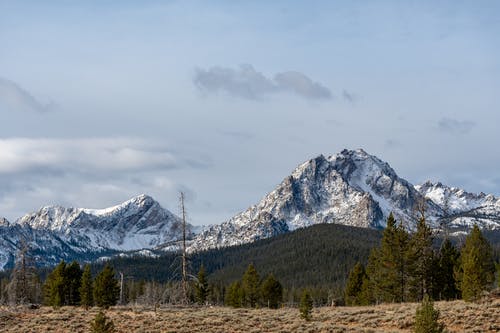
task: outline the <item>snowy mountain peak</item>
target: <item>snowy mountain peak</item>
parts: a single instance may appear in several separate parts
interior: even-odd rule
[[[11,224],[10,223],[6,218],[0,217],[0,227],[7,227]]]
[[[354,226],[378,228],[383,227],[390,212],[394,213],[397,219],[413,222],[412,217],[416,203],[425,199],[410,183],[398,177],[393,169],[385,162],[361,149],[356,150],[344,150],[327,158],[320,155],[301,164],[272,191],[257,204],[238,214],[225,223],[208,228],[196,237],[191,250],[198,250],[213,247],[239,244],[253,241],[257,239],[269,237],[295,229],[321,223],[335,223]],[[435,213],[442,210],[430,201],[428,211]]]
[[[482,192],[478,193],[471,193],[459,188],[447,186],[439,182],[434,183],[430,181],[426,181],[425,183],[415,186],[418,191],[426,197],[430,199],[437,204],[450,213],[477,208],[484,205],[489,205],[498,203],[498,198],[490,194],[486,194]]]

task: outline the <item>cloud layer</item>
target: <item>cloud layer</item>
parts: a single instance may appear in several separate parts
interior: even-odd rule
[[[176,181],[173,172],[177,171],[207,168],[207,161],[199,158],[173,151],[165,142],[130,138],[41,139],[13,138],[0,140],[0,217],[5,216],[12,220],[43,205],[52,204],[98,208],[114,205],[141,193],[147,193],[161,200],[167,199],[174,203],[179,190],[190,191]]]
[[[10,80],[0,77],[0,107],[2,106],[17,110],[37,112],[45,112],[51,110],[54,106],[52,103],[44,104],[40,102],[31,94],[26,90],[14,82]]]
[[[311,100],[328,99],[332,99],[332,93],[328,88],[319,83],[314,81],[304,74],[296,71],[289,71],[276,74],[273,78],[267,77],[263,74],[255,70],[252,65],[242,65],[237,69],[218,67],[217,66],[206,70],[202,69],[197,69],[193,80],[195,85],[202,91],[211,92],[216,92],[223,91],[235,97],[250,99],[258,99],[264,96],[284,92],[292,93],[303,98]]]
[[[455,134],[468,134],[474,127],[476,125],[475,122],[469,121],[462,121],[450,118],[443,118],[438,122],[438,126],[440,130],[450,133]]]

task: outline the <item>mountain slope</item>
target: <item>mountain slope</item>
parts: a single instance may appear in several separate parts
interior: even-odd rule
[[[435,184],[429,181],[421,185],[415,186],[418,191],[427,198],[439,205],[443,212],[441,224],[453,229],[468,229],[472,224],[477,224],[483,229],[496,229],[500,228],[500,199],[490,194],[481,193],[477,194],[471,193],[455,187],[446,186],[439,182]]]
[[[426,200],[410,183],[399,177],[388,164],[360,149],[355,151],[345,150],[338,154],[328,157],[321,155],[300,165],[271,192],[258,203],[220,225],[211,226],[196,236],[190,250],[197,251],[205,249],[246,243],[284,233],[297,228],[323,223],[331,223],[362,227],[383,228],[390,212],[394,213],[397,219],[412,223],[416,204],[420,201],[426,203],[426,210],[431,217],[429,222],[434,223],[442,212],[442,208],[430,200]]]
[[[153,248],[177,241],[181,234],[181,219],[162,207],[152,198],[146,195],[141,195],[120,205],[100,210],[76,208],[66,208],[58,206],[49,206],[24,216],[13,223],[0,222],[0,269],[10,262],[18,249],[21,240],[27,242],[33,253],[43,254],[38,258],[42,263],[53,263],[62,259],[71,260],[75,258],[96,258],[104,254],[110,254],[119,252]]]

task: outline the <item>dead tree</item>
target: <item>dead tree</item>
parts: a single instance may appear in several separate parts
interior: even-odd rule
[[[9,303],[14,305],[18,304],[37,303],[39,302],[40,294],[40,282],[37,277],[35,269],[29,256],[29,248],[27,242],[21,241],[19,246],[19,250],[16,259],[15,265],[10,277],[10,281],[7,287],[7,292]]]
[[[180,200],[182,216],[182,233],[183,231],[182,240],[182,281],[183,299],[183,303],[187,305],[188,297],[188,286],[187,275],[188,277],[187,268],[186,245],[186,214],[184,202],[184,194],[182,191],[180,194]]]

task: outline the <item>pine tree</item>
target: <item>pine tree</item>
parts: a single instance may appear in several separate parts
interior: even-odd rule
[[[225,304],[232,307],[239,308],[243,306],[244,304],[245,295],[240,281],[235,281],[228,287],[225,298]]]
[[[202,264],[198,273],[198,280],[195,286],[196,299],[199,304],[205,304],[209,290],[208,287],[208,283],[206,279],[204,266]]]
[[[269,274],[266,279],[262,283],[261,288],[261,292],[262,298],[264,305],[268,307],[268,308],[277,309],[282,301],[283,297],[283,288],[280,282],[271,274]]]
[[[415,234],[411,237],[410,244],[407,252],[409,261],[408,265],[410,296],[408,299],[418,301],[422,300],[425,294],[432,294],[432,290],[434,278],[433,266],[434,264],[434,254],[432,244],[433,240],[432,236],[432,232],[430,228],[427,224],[424,216],[422,215],[417,224],[417,228]]]
[[[299,309],[301,318],[302,318],[307,321],[311,320],[311,315],[313,306],[313,302],[309,292],[306,290],[304,290],[301,296]]]
[[[370,286],[373,290],[372,295],[376,302],[396,302],[394,301],[403,302],[406,300],[406,295],[408,287],[408,261],[407,254],[409,242],[409,235],[401,224],[397,225],[392,212],[387,219],[387,225],[383,232],[383,236],[380,247],[372,250],[367,267],[367,273],[369,278]]]
[[[437,260],[437,276],[436,287],[434,293],[435,297],[438,299],[450,300],[459,298],[460,294],[456,284],[454,271],[456,271],[460,254],[449,239],[445,239],[441,246]]]
[[[115,332],[115,329],[113,321],[108,319],[102,311],[99,311],[95,317],[93,322],[91,324],[91,333],[111,333]]]
[[[65,273],[66,269],[66,264],[63,259],[54,269],[48,276],[45,282],[44,287],[44,299],[46,304],[54,307],[54,308],[66,305],[67,285],[67,281]]]
[[[102,271],[96,276],[94,283],[94,287],[93,294],[94,302],[97,306],[107,308],[116,304],[118,300],[120,290],[118,282],[115,278],[115,273],[112,267],[106,264]]]
[[[66,293],[65,300],[66,298],[65,304],[74,306],[80,304],[80,289],[82,281],[82,271],[77,261],[73,261],[70,265],[66,266],[65,272],[66,286]]]
[[[438,322],[439,315],[439,311],[434,309],[433,302],[428,298],[430,297],[425,293],[421,306],[416,310],[415,325],[415,333],[439,333],[444,331],[444,325]]]
[[[253,308],[258,304],[259,298],[259,286],[260,278],[258,273],[253,264],[250,264],[247,269],[243,276],[242,281],[242,286],[245,296],[245,305]]]
[[[93,306],[93,283],[91,274],[90,265],[86,264],[84,268],[81,280],[81,285],[79,290],[80,294],[80,305],[84,306],[86,310],[87,309],[92,306]]]
[[[460,257],[461,267],[459,281],[463,299],[467,301],[473,301],[480,297],[481,293],[485,290],[489,289],[494,281],[494,274],[495,270],[491,247],[482,234],[478,226],[474,225],[473,229],[467,237],[464,245],[461,251],[461,259]]]
[[[381,287],[381,281],[380,258],[379,254],[380,250],[377,246],[371,250],[366,268],[366,277],[363,281],[361,294],[360,296],[362,305],[365,305],[377,303],[378,304],[382,300],[382,296],[383,292]]]
[[[361,295],[363,288],[363,283],[366,278],[366,274],[364,266],[358,262],[353,268],[350,273],[346,284],[345,293],[344,297],[346,305],[362,305],[362,295]]]

